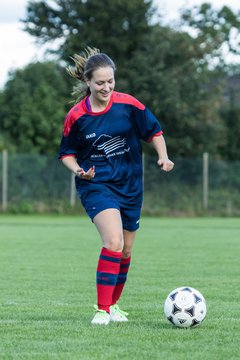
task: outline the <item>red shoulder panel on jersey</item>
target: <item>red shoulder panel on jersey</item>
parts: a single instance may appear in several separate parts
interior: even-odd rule
[[[75,105],[68,113],[65,119],[63,131],[63,135],[67,137],[69,133],[73,124],[82,116],[87,112],[83,109],[82,102],[81,100],[81,102]]]
[[[145,110],[145,105],[142,104],[142,103],[132,96],[124,93],[114,91],[113,94],[113,103],[118,103],[129,104],[134,106],[141,110]]]

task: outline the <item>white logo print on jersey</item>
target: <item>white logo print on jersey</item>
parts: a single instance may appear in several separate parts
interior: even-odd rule
[[[123,148],[126,144],[126,138],[121,138],[120,136],[112,137],[108,135],[104,134],[103,134],[98,137],[98,138],[93,144],[93,146],[97,148],[98,152],[97,154],[92,154],[91,157],[100,157],[104,156],[107,157],[119,155],[124,154],[122,153],[127,152],[131,149],[129,147],[127,148]]]
[[[87,134],[86,137],[86,139],[89,139],[97,136],[96,135],[95,133],[90,133],[92,134]]]

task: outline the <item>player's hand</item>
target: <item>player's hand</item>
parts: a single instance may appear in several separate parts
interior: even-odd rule
[[[159,159],[157,162],[158,166],[160,166],[160,168],[164,171],[168,172],[172,170],[174,166],[174,163],[170,160],[167,158],[163,158],[165,159]]]
[[[94,178],[95,174],[95,167],[93,167],[95,166],[91,167],[86,173],[83,168],[78,169],[75,174],[76,176],[80,178],[89,180],[93,178]]]

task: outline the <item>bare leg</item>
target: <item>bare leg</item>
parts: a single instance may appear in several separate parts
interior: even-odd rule
[[[122,223],[120,213],[117,209],[112,208],[108,209],[102,211],[94,217],[93,221],[96,226],[99,233],[101,237],[104,247],[112,251],[119,252],[123,251],[123,236]]]
[[[132,249],[136,235],[136,231],[129,231],[124,229],[123,232],[124,242],[123,253],[122,258],[127,258],[131,256]]]

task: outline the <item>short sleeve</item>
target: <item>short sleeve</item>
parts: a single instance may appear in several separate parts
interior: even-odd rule
[[[140,138],[145,141],[147,142],[151,141],[154,136],[163,134],[162,133],[162,131],[160,123],[148,108],[140,109],[137,107],[133,106],[134,122],[136,128]]]
[[[66,132],[66,123],[65,121],[64,129],[60,145],[59,152],[59,159],[63,159],[65,157],[70,156],[77,157],[77,133],[76,129],[77,123],[75,122]]]

